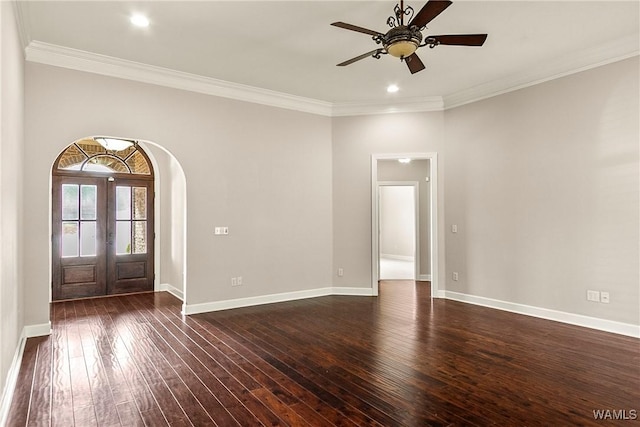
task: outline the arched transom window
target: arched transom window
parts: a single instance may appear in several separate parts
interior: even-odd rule
[[[139,150],[137,143],[133,141],[121,140],[116,141],[125,142],[126,148],[109,146],[107,138],[84,138],[70,145],[59,157],[53,171],[74,171],[131,174],[153,176],[153,170],[146,155],[143,151]]]

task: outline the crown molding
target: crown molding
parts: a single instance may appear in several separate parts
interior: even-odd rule
[[[325,116],[331,116],[331,103],[282,93],[265,89],[230,82],[112,57],[36,41],[31,41],[25,50],[27,61],[131,80],[232,99],[309,113]]]
[[[586,48],[556,59],[535,68],[500,79],[473,87],[444,97],[444,110],[460,106],[549,81],[594,68],[640,55],[638,34],[634,34],[599,46]]]
[[[369,115],[378,114],[401,113],[426,112],[433,111],[442,111],[444,105],[442,97],[438,96],[426,97],[400,100],[396,102],[384,101],[356,102],[333,103],[332,116],[336,117],[343,116]]]
[[[639,55],[638,37],[634,34],[616,41],[578,51],[523,72],[457,92],[443,97],[437,96],[407,99],[395,101],[339,102],[335,103],[297,96],[178,71],[37,41],[30,41],[24,50],[27,61],[153,84],[200,93],[330,117],[402,113],[441,111],[489,98]],[[27,15],[22,4],[27,2],[17,2],[15,7],[21,34],[25,41],[29,41],[29,29],[23,18]]]

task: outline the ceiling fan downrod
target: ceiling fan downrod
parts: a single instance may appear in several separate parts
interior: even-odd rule
[[[387,25],[392,28],[404,25],[404,17],[407,16],[408,18],[408,22],[410,22],[414,15],[415,11],[411,6],[404,7],[404,2],[405,1],[401,0],[400,3],[395,5],[394,10],[395,17],[390,15],[387,20]]]

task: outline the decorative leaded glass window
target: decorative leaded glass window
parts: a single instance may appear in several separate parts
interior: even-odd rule
[[[59,157],[54,169],[61,171],[72,171],[95,172],[146,175],[153,175],[153,171],[148,158],[135,142],[130,146],[121,150],[110,150],[106,148],[94,139],[88,138],[74,142]]]

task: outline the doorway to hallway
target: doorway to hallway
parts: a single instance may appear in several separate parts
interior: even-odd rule
[[[400,153],[396,154],[375,154],[371,156],[371,286],[373,295],[378,295],[381,270],[385,261],[380,246],[381,233],[380,226],[380,184],[388,183],[417,185],[416,210],[416,228],[415,271],[414,280],[431,282],[430,289],[434,296],[440,296],[439,285],[439,274],[438,215],[437,192],[438,184],[437,153]]]
[[[379,182],[379,280],[413,280],[417,279],[416,267],[417,251],[419,247],[417,228],[417,221],[419,216],[417,211],[418,183]]]

